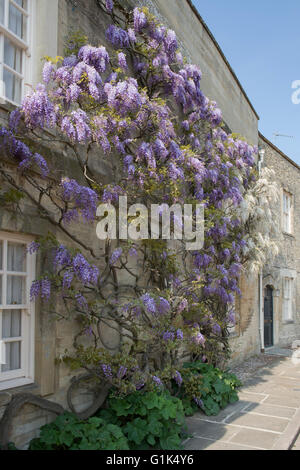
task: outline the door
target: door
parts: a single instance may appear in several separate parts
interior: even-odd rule
[[[265,347],[269,347],[273,346],[273,289],[269,286],[268,285],[265,289],[264,302],[264,341]]]

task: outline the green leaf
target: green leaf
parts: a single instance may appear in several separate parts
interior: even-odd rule
[[[163,450],[179,450],[180,448],[181,438],[176,434],[169,436],[165,439],[161,439],[160,441],[161,447]]]

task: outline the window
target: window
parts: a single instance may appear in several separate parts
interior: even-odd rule
[[[287,233],[292,233],[292,195],[284,191],[283,196],[283,231]]]
[[[33,382],[33,355],[34,325],[34,305],[30,301],[29,294],[31,284],[34,278],[34,274],[35,257],[27,253],[27,244],[31,241],[25,237],[14,235],[6,235],[0,232],[0,342],[2,354],[5,350],[4,358],[1,353],[0,362],[0,390],[15,387]]]
[[[285,279],[284,277],[283,296],[283,320],[286,321],[291,321],[293,317],[292,312],[292,299],[293,283],[293,279],[291,278],[286,277]]]
[[[29,32],[30,26],[30,12],[31,0],[0,0],[0,80],[1,88],[0,93],[1,97],[15,104],[19,105],[24,95],[24,87],[28,68],[30,36]]]

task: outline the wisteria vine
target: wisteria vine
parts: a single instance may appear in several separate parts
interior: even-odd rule
[[[106,30],[107,47],[85,44],[62,59],[49,60],[45,63],[42,83],[24,99],[22,106],[11,115],[9,130],[2,128],[0,132],[2,150],[15,162],[30,187],[39,190],[39,197],[34,199],[29,190],[18,188],[35,203],[38,210],[69,239],[68,247],[52,237],[42,238],[29,247],[29,252],[44,251],[52,258],[53,270],[32,284],[31,298],[41,297],[52,305],[57,296],[63,304],[57,315],[63,317],[69,314],[81,319],[84,328],[74,341],[75,351],[68,360],[96,374],[124,392],[168,385],[173,381],[180,387],[182,380],[180,365],[185,357],[216,363],[228,354],[228,327],[235,323],[234,298],[240,294],[239,283],[248,244],[246,225],[240,216],[240,209],[248,193],[256,183],[255,156],[257,149],[247,144],[244,140],[226,132],[222,120],[222,114],[216,103],[206,98],[201,89],[201,71],[197,66],[187,63],[180,51],[175,33],[164,26],[144,7],[128,11],[117,1],[97,2],[113,22]],[[76,232],[76,224],[82,220],[95,233],[96,212],[99,202],[117,202],[120,195],[127,195],[129,203],[181,203],[204,204],[206,220],[204,248],[188,255],[179,242],[174,249],[162,240],[146,240],[139,243],[106,241],[102,254]],[[31,141],[49,147],[51,140],[44,137],[44,130],[56,133],[53,139],[66,148],[80,172],[80,178],[68,175],[61,178],[55,170],[55,164],[29,149]],[[100,325],[110,326],[121,336],[119,353],[112,352],[106,347]],[[96,168],[103,161],[110,169],[110,181],[105,183]],[[17,188],[17,182],[0,167],[1,178],[11,187]],[[81,336],[88,336],[93,344],[87,347],[80,343]],[[52,215],[48,205],[55,208],[58,217]]]

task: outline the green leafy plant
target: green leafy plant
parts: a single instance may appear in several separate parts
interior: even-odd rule
[[[154,449],[172,450],[181,449],[180,445],[184,431],[184,412],[183,405],[180,399],[171,396],[168,392],[164,391],[159,392],[151,391],[146,393],[140,392],[136,392],[123,398],[111,396],[108,401],[108,409],[99,411],[99,416],[105,420],[120,426],[129,443],[130,449]]]
[[[184,364],[183,383],[181,394],[183,398],[185,411],[186,415],[192,415],[196,410],[198,404],[207,416],[216,415],[229,404],[238,401],[238,396],[237,389],[243,385],[234,374],[216,368],[212,365],[198,362]]]
[[[76,415],[67,412],[60,416],[52,423],[42,427],[40,437],[31,441],[29,450],[129,450],[128,442],[121,429],[117,425],[109,423],[98,417],[93,417],[86,421],[83,421],[77,418]]]

